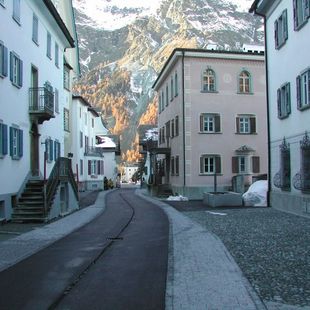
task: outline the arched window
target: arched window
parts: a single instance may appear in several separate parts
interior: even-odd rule
[[[211,69],[206,69],[203,73],[203,91],[212,92],[216,91],[215,74],[215,72]]]
[[[249,72],[244,70],[244,71],[241,72],[239,76],[239,93],[250,93],[251,91],[251,76]]]

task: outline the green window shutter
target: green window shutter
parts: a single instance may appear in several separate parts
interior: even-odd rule
[[[215,115],[214,120],[215,118],[215,132],[220,132],[221,128],[220,123],[220,115]]]
[[[259,173],[260,171],[260,160],[259,156],[253,156],[252,159],[252,172],[255,173]]]
[[[49,161],[53,161],[53,157],[54,151],[52,150],[54,150],[53,146],[54,146],[53,140],[50,139],[49,142],[50,151],[49,156]]]
[[[9,132],[10,138],[10,155],[12,158],[13,154],[13,130],[14,130],[11,126],[10,128],[10,134]]]
[[[204,130],[204,125],[203,127],[204,121],[204,116],[202,113],[200,116],[200,132],[203,132]]]
[[[284,41],[285,40],[289,39],[288,38],[288,31],[287,16],[287,10],[284,10],[282,14],[283,30]]]
[[[7,47],[3,46],[3,61],[2,74],[3,76],[7,76],[8,74],[8,51]]]
[[[252,133],[256,133],[256,118],[254,117],[250,117],[250,132]]]
[[[221,173],[221,158],[220,156],[216,156],[215,159],[215,168],[216,168],[215,172],[217,173]]]
[[[291,98],[290,83],[287,83],[285,90],[286,90],[286,100],[287,98],[286,105],[286,109],[287,115],[291,113]]]
[[[297,76],[296,81],[296,86],[297,102],[297,109],[299,109],[300,110],[302,105],[301,100],[301,76]]]
[[[18,79],[18,86],[22,87],[23,83],[23,61],[19,59],[18,63],[19,71],[18,69],[19,74]]]
[[[10,52],[10,81],[13,82],[13,58],[14,60],[13,54],[14,53]]]
[[[240,133],[240,119],[238,116],[236,119],[236,132],[239,133]]]
[[[100,175],[101,174],[100,169],[100,161],[96,161],[97,165],[97,174]]]
[[[280,87],[277,91],[277,100],[278,114],[278,118],[281,118],[282,116],[281,101],[281,90]]]
[[[235,156],[233,157],[232,158],[232,173],[239,173],[239,167],[238,162],[239,164],[238,158],[239,157]]]
[[[55,141],[54,142],[54,159],[56,162],[57,158],[57,151],[58,153],[57,148],[57,143],[59,142]]]
[[[200,157],[200,173],[204,173],[204,157]]]
[[[7,125],[3,124],[2,125],[2,140],[3,138],[2,145],[2,153],[3,155],[7,155],[8,151],[8,134]]]
[[[91,175],[91,160],[88,160],[88,175]]]
[[[18,130],[18,156],[21,158],[23,155],[23,130]]]
[[[278,21],[277,19],[274,23],[274,34],[275,46],[276,50],[278,47]]]

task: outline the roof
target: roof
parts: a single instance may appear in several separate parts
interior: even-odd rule
[[[76,99],[81,101],[85,106],[92,107],[90,103],[83,97],[79,95],[74,95],[73,94],[72,99]]]
[[[152,88],[156,90],[157,86],[159,85],[162,78],[165,74],[169,67],[176,62],[178,57],[202,57],[219,58],[223,58],[238,59],[242,58],[246,60],[260,60],[264,59],[264,52],[256,52],[258,53],[239,51],[213,50],[203,49],[185,48],[175,48],[165,63],[156,80],[152,86]]]
[[[59,14],[51,0],[43,0],[44,3],[60,28],[65,36],[69,43],[72,48],[75,47],[75,42],[71,35],[69,31]]]

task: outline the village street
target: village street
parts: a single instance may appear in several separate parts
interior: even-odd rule
[[[3,293],[0,302],[0,309],[198,309],[239,309],[300,310],[309,309],[309,269],[310,219],[291,215],[269,208],[233,208],[211,209],[203,205],[201,201],[179,202],[165,202],[145,196],[145,192],[127,185],[127,188],[105,192],[92,192],[80,200],[84,206],[96,200],[94,204],[53,223],[42,226],[14,238],[0,242],[0,288]]]

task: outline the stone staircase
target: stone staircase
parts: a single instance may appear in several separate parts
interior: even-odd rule
[[[24,223],[39,222],[46,222],[46,216],[44,212],[44,184],[43,180],[29,180],[26,185],[24,191],[18,201],[17,206],[13,208],[12,222]]]

